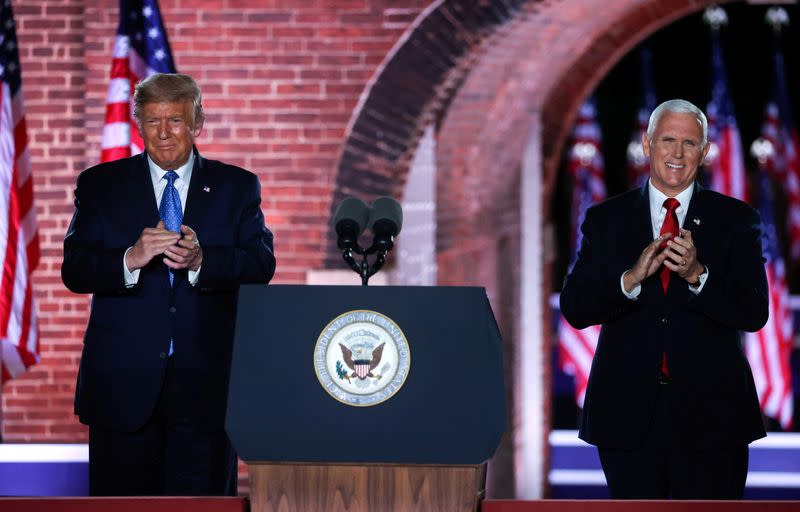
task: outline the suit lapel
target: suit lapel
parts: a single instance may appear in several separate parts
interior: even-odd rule
[[[691,231],[694,240],[696,234],[700,233],[707,225],[703,223],[704,211],[703,205],[704,203],[704,194],[705,190],[699,183],[695,183],[695,187],[684,222],[683,228]]]
[[[201,225],[205,218],[205,214],[209,211],[208,204],[210,198],[208,182],[209,172],[208,165],[208,161],[203,158],[195,148],[195,158],[185,206],[182,224],[190,227],[198,233],[201,229]],[[181,284],[188,278],[188,274],[186,270],[175,272],[175,285]]]
[[[653,234],[652,221],[650,211],[650,205],[648,185],[646,183],[640,190],[636,197],[634,208],[633,219],[635,224],[633,233],[636,239],[639,253],[649,244],[653,241]]]
[[[197,232],[199,228],[198,224],[203,220],[204,213],[208,211],[208,202],[210,198],[208,183],[209,174],[208,163],[195,149],[195,159],[183,217],[183,224],[189,226]]]
[[[702,222],[703,218],[704,210],[703,206],[705,197],[703,188],[696,181],[693,186],[695,187],[687,209],[682,228],[691,231],[696,246],[696,237],[706,225]],[[685,281],[673,271],[668,288],[668,295],[678,294],[677,297],[682,297],[689,293],[691,293],[685,285]],[[698,246],[698,254],[702,251]],[[684,286],[677,286],[678,283]]]
[[[146,153],[144,152],[134,159],[134,164],[129,167],[128,182],[129,197],[132,203],[135,214],[140,221],[142,228],[147,227],[155,227],[159,220],[158,206],[157,205],[148,163]]]

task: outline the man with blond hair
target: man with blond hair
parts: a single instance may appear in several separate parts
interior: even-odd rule
[[[75,211],[64,241],[63,282],[73,292],[94,294],[76,388],[75,409],[81,421],[89,426],[90,486],[91,495],[232,495],[236,493],[236,455],[223,429],[239,284],[269,282],[275,270],[272,238],[260,209],[261,189],[258,178],[246,170],[202,157],[193,144],[203,129],[204,115],[199,87],[190,76],[178,74],[154,74],[137,84],[134,99],[134,115],[146,149],[143,154],[94,166],[79,175],[75,192]]]

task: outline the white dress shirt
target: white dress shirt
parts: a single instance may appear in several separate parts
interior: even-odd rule
[[[194,152],[191,152],[188,160],[185,164],[174,170],[179,177],[174,181],[174,186],[179,194],[182,212],[185,212],[185,206],[187,201],[190,181],[192,175],[194,159],[195,159]],[[147,160],[157,206],[160,205],[161,199],[167,184],[165,177],[167,170],[162,169],[153,162],[151,158],[147,154]],[[128,253],[133,247],[129,247],[126,251],[123,257],[123,264],[125,279],[125,285],[129,288],[136,285],[139,277],[140,269],[130,271],[125,262],[126,257]],[[200,269],[199,267],[197,271],[188,270],[188,277],[189,281],[192,286],[196,285]]]
[[[659,237],[662,225],[666,216],[667,209],[662,205],[668,197],[653,186],[651,180],[648,179],[649,206],[653,236],[654,240]],[[674,197],[680,204],[676,210],[675,210],[679,226],[683,227],[689,204],[693,194],[694,189],[694,185],[691,185]],[[630,299],[635,300],[641,292],[641,283],[636,286],[632,291],[626,292],[624,285],[624,278],[625,272],[620,279],[621,287],[623,294]],[[707,266],[704,271],[699,277],[699,284],[695,287],[689,286],[690,291],[696,294],[700,293],[709,274]]]

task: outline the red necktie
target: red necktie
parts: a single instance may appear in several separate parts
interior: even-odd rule
[[[679,235],[679,227],[676,210],[680,205],[679,201],[673,198],[667,198],[663,204],[667,211],[660,231],[661,237],[667,233],[671,233],[673,238]],[[664,293],[666,293],[670,278],[671,270],[665,266],[662,266],[660,276]],[[668,378],[669,374],[666,358],[666,353],[664,352],[661,359],[660,370],[661,375]],[[662,250],[666,245],[666,241],[661,244]]]
[[[679,227],[676,210],[680,205],[679,201],[674,198],[667,198],[663,204],[667,211],[661,228],[660,235],[663,236],[668,233],[670,233],[673,239],[679,235]],[[660,272],[660,276],[664,292],[666,293],[670,278],[671,270],[663,265]],[[661,244],[661,248],[666,247],[666,241]]]

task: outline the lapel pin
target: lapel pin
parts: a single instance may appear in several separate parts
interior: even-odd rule
[[[694,218],[693,221],[695,224],[699,226],[701,222],[700,219],[696,218]]]
[[[208,186],[204,186],[203,189],[204,192],[210,192],[210,187]]]

